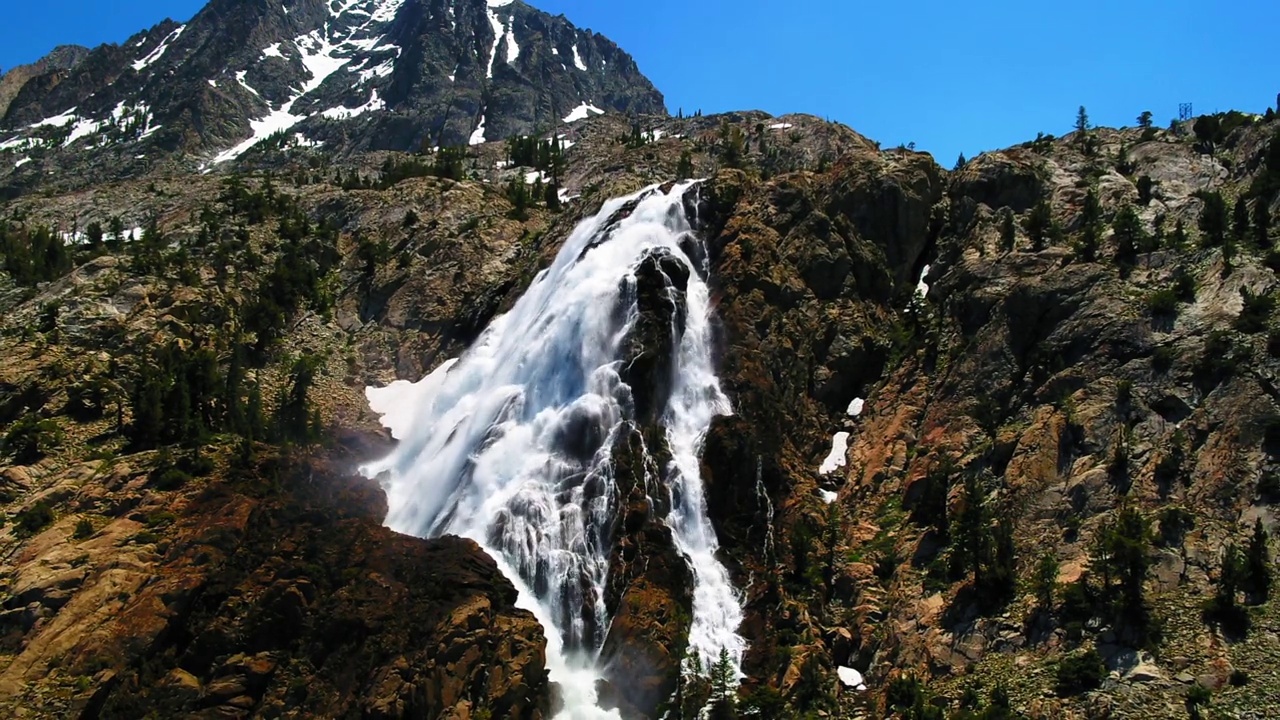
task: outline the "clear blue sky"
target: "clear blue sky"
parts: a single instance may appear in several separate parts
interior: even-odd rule
[[[1193,102],[1198,113],[1231,108],[1261,112],[1280,94],[1280,3],[1275,0],[1085,0],[1046,4],[1031,0],[989,0],[965,3],[952,0],[734,0],[531,0],[531,4],[609,36],[636,57],[641,68],[666,95],[671,111],[759,109],[775,114],[807,112],[837,120],[888,146],[914,141],[949,167],[960,152],[970,155],[1033,138],[1038,131],[1059,134],[1069,130],[1078,105],[1086,105],[1095,124],[1130,125],[1141,110],[1150,109],[1162,125],[1177,114],[1178,102]],[[203,3],[199,0],[11,0],[0,29],[0,69],[36,59],[58,43],[96,44],[121,39],[168,16],[187,20]]]

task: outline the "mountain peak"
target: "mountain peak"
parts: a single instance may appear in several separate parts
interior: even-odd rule
[[[11,99],[0,116],[0,150],[40,159],[47,155],[104,151],[152,159],[170,155],[206,169],[234,161],[255,148],[288,143],[321,145],[341,151],[415,149],[423,145],[473,144],[554,128],[583,107],[631,114],[666,113],[662,96],[640,72],[632,58],[603,36],[576,28],[562,17],[553,17],[517,0],[228,0],[212,0],[186,24],[167,20],[119,45],[106,45],[79,54],[73,76],[57,76],[68,65],[46,58],[12,82]]]

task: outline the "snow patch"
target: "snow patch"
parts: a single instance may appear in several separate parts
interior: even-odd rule
[[[31,162],[31,158],[25,157],[18,160],[14,165],[15,169],[19,168],[28,163]]]
[[[851,417],[857,417],[861,415],[865,406],[865,400],[862,398],[854,398],[849,405],[847,409],[847,414]]]
[[[858,671],[849,667],[840,666],[837,670],[837,674],[842,684],[860,691],[866,690],[862,674]]]
[[[389,75],[394,71],[395,63],[395,59],[390,59],[373,68],[359,71],[359,83],[364,83],[376,77],[385,77]]]
[[[31,129],[48,126],[63,127],[77,119],[74,113],[76,108],[74,107],[58,115],[46,118],[28,126]]]
[[[793,125],[789,123],[777,123],[769,126],[769,129],[774,130],[782,130],[789,129],[793,127]]]
[[[600,109],[589,103],[584,103],[571,111],[562,121],[566,123],[572,123],[587,118],[590,112],[601,116],[605,111]]]
[[[525,173],[524,182],[527,185],[531,185],[539,181],[545,183],[549,182],[549,177],[542,171],[537,170]]]
[[[505,37],[507,44],[507,63],[511,64],[515,63],[519,56],[520,50],[514,35],[514,16],[508,17],[508,23]]]
[[[218,87],[216,80],[212,79],[208,79],[207,81],[210,86],[214,88]]]
[[[486,9],[486,15],[494,34],[494,38],[489,57],[486,74],[487,78],[492,79],[493,75],[493,67],[496,57],[499,45],[505,33],[505,29],[501,21],[496,14],[490,9]],[[494,7],[491,4],[489,8]]]
[[[284,56],[280,50],[281,42],[276,42],[264,49],[262,52],[263,58],[274,57],[281,58]]]
[[[479,145],[486,142],[485,135],[485,126],[486,120],[483,114],[482,114],[478,127],[473,132],[469,140],[469,145]]]
[[[318,30],[295,39],[295,44],[301,55],[301,61],[311,74],[311,79],[306,82],[301,90],[279,108],[271,112],[265,117],[250,122],[252,133],[248,139],[216,156],[212,163],[216,165],[236,158],[263,140],[279,132],[287,130],[307,117],[292,114],[291,109],[299,99],[320,87],[327,78],[351,60],[347,58],[337,58],[333,54],[339,46],[331,44],[327,38],[321,37]],[[244,73],[237,73],[237,80],[255,94],[259,94],[243,82]]]
[[[823,475],[827,475],[835,472],[846,465],[847,460],[848,442],[850,435],[848,432],[838,432],[833,436],[832,443],[832,449],[830,453],[820,466],[819,473]]]
[[[836,492],[819,489],[819,494],[825,504],[830,505],[836,502],[838,498],[838,494]]]
[[[325,118],[334,119],[347,119],[355,117],[370,111],[384,110],[386,106],[385,103],[378,95],[376,88],[372,92],[372,97],[368,102],[361,106],[351,109],[344,107],[332,108],[321,113]]]
[[[102,124],[96,121],[85,119],[80,119],[75,124],[70,134],[64,142],[62,147],[68,147],[78,140],[98,132]]]
[[[580,70],[585,71],[588,69],[582,59],[576,44],[574,44],[572,48],[575,66]]]
[[[141,71],[160,59],[168,49],[169,44],[178,38],[185,29],[186,25],[182,25],[169,34],[160,44],[156,49],[143,58],[132,64],[134,71]]]
[[[245,79],[248,71],[240,71],[235,74],[236,81],[248,91],[257,96],[261,97],[260,93],[255,89],[248,85]]]

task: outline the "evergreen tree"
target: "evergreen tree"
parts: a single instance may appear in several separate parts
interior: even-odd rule
[[[1050,234],[1053,223],[1052,212],[1047,200],[1040,200],[1031,210],[1024,223],[1024,228],[1031,242],[1033,250],[1038,251],[1045,249],[1047,240]]]
[[[1113,219],[1112,226],[1116,241],[1116,260],[1122,269],[1130,268],[1134,263],[1139,249],[1148,246],[1147,234],[1144,229],[1138,214],[1132,205],[1125,204]]]
[[[1232,228],[1235,241],[1242,243],[1247,242],[1250,238],[1250,215],[1245,197],[1239,197],[1235,204],[1233,214],[1233,224]]]
[[[681,180],[690,179],[693,175],[693,165],[691,153],[686,149],[681,154],[677,168],[677,179]]]
[[[1130,618],[1141,617],[1144,607],[1143,588],[1150,563],[1150,544],[1151,536],[1149,522],[1139,511],[1131,507],[1126,507],[1121,512],[1111,532],[1111,555],[1116,568],[1122,595],[1123,608]]]
[[[964,154],[962,152],[958,157],[958,158],[953,168],[953,171],[958,171],[962,169],[966,166],[968,162]]]
[[[1081,219],[1081,233],[1078,245],[1078,250],[1085,262],[1092,262],[1096,259],[1101,240],[1101,221],[1102,209],[1095,187],[1090,187],[1085,199]]]
[[[1255,520],[1253,532],[1246,553],[1245,562],[1248,585],[1248,589],[1257,602],[1266,602],[1269,597],[1270,588],[1272,583],[1272,572],[1270,552],[1268,544],[1269,536],[1262,523],[1261,517]]]
[[[1152,126],[1153,115],[1151,111],[1144,111],[1138,116],[1137,120],[1139,127],[1145,130],[1151,128]]]
[[[984,572],[992,553],[991,535],[989,531],[990,514],[986,506],[986,497],[978,472],[966,471],[963,478],[962,498],[960,507],[951,526],[953,539],[951,560],[953,577],[970,576],[975,587],[981,587],[984,581]]]
[[[1046,551],[1037,562],[1031,580],[1032,590],[1036,598],[1038,607],[1043,610],[1050,610],[1053,605],[1053,596],[1057,581],[1059,565],[1056,559],[1052,553]]]
[[[275,435],[283,441],[288,442],[309,443],[317,440],[317,428],[311,410],[309,393],[314,384],[316,373],[320,366],[321,358],[311,355],[304,355],[295,362],[291,371],[289,386],[286,393],[278,404],[275,416]]]
[[[1169,237],[1168,247],[1172,250],[1181,250],[1187,247],[1189,241],[1183,220],[1180,219],[1176,222],[1174,231]]]
[[[1221,125],[1220,118],[1215,115],[1206,115],[1197,119],[1193,126],[1193,131],[1202,148],[1209,153],[1213,153],[1221,131]]]
[[[1198,225],[1202,235],[1201,242],[1202,246],[1208,248],[1225,246],[1227,241],[1228,221],[1228,214],[1225,200],[1218,191],[1198,193],[1198,197],[1202,200],[1204,205],[1199,216]]]
[[[1149,205],[1153,197],[1154,182],[1150,176],[1143,175],[1139,177],[1136,185],[1139,197],[1139,203],[1145,206]]]
[[[546,207],[554,212],[558,212],[561,208],[560,189],[557,183],[552,182],[545,185],[544,198]]]
[[[1260,198],[1256,198],[1254,204],[1252,218],[1253,241],[1258,250],[1268,250],[1271,246],[1270,235],[1271,217],[1268,204]]]
[[[727,648],[722,647],[718,658],[711,668],[711,685],[712,689],[711,704],[712,718],[731,718],[736,717],[735,708],[735,694],[737,683],[736,671],[732,659]]]
[[[124,229],[123,222],[119,216],[112,216],[109,220],[108,224],[107,247],[111,252],[117,252],[123,247],[124,239]]]
[[[1006,207],[1001,210],[1001,247],[1004,252],[1013,252],[1016,248],[1016,228],[1014,214],[1011,208]]]
[[[1090,128],[1089,118],[1085,107],[1083,105],[1079,107],[1075,123],[1075,129],[1077,133],[1077,140],[1082,150],[1087,150],[1089,142],[1089,136],[1088,132]]]

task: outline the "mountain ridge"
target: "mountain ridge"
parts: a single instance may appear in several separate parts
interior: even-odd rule
[[[253,0],[213,0],[185,24],[168,19],[118,45],[100,45],[64,69],[67,75],[52,83],[50,71],[27,78],[3,112],[0,148],[32,158],[101,149],[116,160],[130,154],[209,168],[233,160],[262,143],[327,144],[329,152],[416,149],[423,145],[459,145],[552,129],[583,106],[630,114],[666,113],[661,94],[641,74],[633,59],[602,35],[577,29],[562,17],[552,17],[524,3],[469,0],[295,0],[282,4]]]

